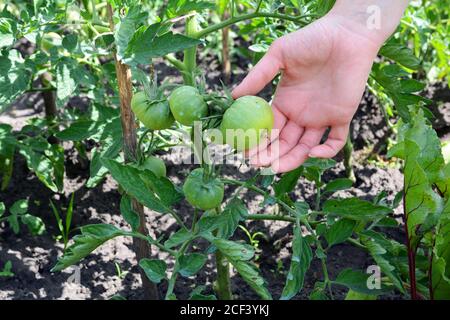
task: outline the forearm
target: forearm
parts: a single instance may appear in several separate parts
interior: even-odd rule
[[[394,32],[401,19],[408,4],[409,0],[336,0],[336,4],[332,9],[329,14],[343,20],[342,22],[353,31],[362,35],[370,39],[378,45],[381,46],[386,39]]]

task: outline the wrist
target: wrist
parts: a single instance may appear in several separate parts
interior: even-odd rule
[[[341,26],[353,33],[365,38],[379,48],[381,47],[386,40],[395,30],[401,18],[408,3],[408,0],[336,0],[335,5],[326,16],[333,19]]]

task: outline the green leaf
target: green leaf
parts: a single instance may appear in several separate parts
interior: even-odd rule
[[[169,18],[180,16],[188,13],[192,11],[200,12],[209,9],[214,9],[216,5],[213,1],[192,0],[186,1],[188,0],[181,0],[175,1],[171,0],[168,4],[167,9],[167,14]]]
[[[194,275],[203,267],[207,260],[207,256],[203,254],[197,253],[193,253],[191,254],[186,254],[180,257],[179,260],[180,266],[178,271],[181,275],[185,277],[189,277]]]
[[[144,187],[146,182],[142,180],[140,176],[142,172],[139,170],[129,165],[125,165],[111,159],[104,158],[101,161],[104,166],[108,169],[113,177],[124,189],[129,195],[137,199],[140,203],[153,210],[162,213],[166,213],[167,209],[164,205],[161,200],[156,197],[151,191]]]
[[[28,200],[24,199],[22,199],[17,201],[16,201],[11,207],[9,210],[11,214],[15,215],[19,215],[24,214],[28,211]]]
[[[213,295],[205,295],[201,292],[205,289],[205,286],[199,286],[192,290],[189,300],[217,300],[217,298]]]
[[[164,177],[157,177],[152,171],[139,169],[141,178],[151,191],[152,191],[156,194],[158,198],[166,207],[170,207],[184,198],[182,191],[173,184],[168,178]]]
[[[45,231],[45,225],[42,219],[38,217],[28,214],[23,214],[25,215],[21,215],[21,220],[23,224],[25,224],[32,235],[42,235]]]
[[[432,272],[432,284],[434,299],[443,300],[450,300],[450,223],[450,198],[446,203],[438,225],[436,229],[435,245],[433,249]]]
[[[14,276],[14,273],[10,270],[12,270],[12,265],[11,261],[7,261],[4,266],[2,271],[0,271],[0,277],[10,277]]]
[[[403,287],[400,275],[398,270],[390,263],[389,258],[390,256],[388,252],[384,246],[383,248],[383,243],[378,241],[378,239],[374,238],[367,238],[362,236],[361,239],[362,243],[367,247],[367,249],[375,261],[375,263],[379,266],[381,270],[392,282],[397,289],[403,293],[406,291]]]
[[[64,37],[62,41],[62,45],[67,51],[72,52],[76,48],[78,40],[78,36],[75,34],[69,34],[65,36]]]
[[[161,260],[155,259],[149,259],[145,258],[140,260],[139,265],[144,271],[149,280],[155,283],[160,283],[160,281],[166,278],[166,272],[167,266],[165,262]]]
[[[57,93],[56,95],[60,105],[64,104],[68,99],[70,97],[74,94],[78,86],[77,81],[75,77],[76,67],[73,60],[66,58],[62,58],[58,63],[56,67],[56,75]]]
[[[128,233],[111,225],[105,224],[98,224],[94,225],[89,225],[80,227],[81,233],[73,238],[74,243],[70,246],[67,249],[63,256],[59,258],[57,264],[52,268],[52,272],[60,271],[68,267],[77,263],[88,255],[98,247],[107,241],[116,237],[128,235]]]
[[[375,297],[381,294],[385,293],[389,291],[387,288],[383,289],[382,288],[378,289],[374,288],[375,289],[370,289],[368,285],[368,280],[371,274],[367,274],[360,271],[355,271],[351,269],[345,269],[340,272],[336,279],[332,282],[335,284],[342,285],[357,293],[362,294],[375,296]]]
[[[197,39],[191,38],[184,35],[169,32],[159,35],[158,32],[162,26],[158,23],[148,27],[143,31],[137,32],[127,48],[125,61],[129,64],[135,64],[137,63],[146,64],[154,58],[161,57],[170,53],[181,51],[199,45],[201,42]]]
[[[47,187],[54,192],[61,191],[63,187],[64,169],[64,150],[61,145],[53,144],[49,144],[45,139],[36,137],[34,138],[28,138],[22,141],[22,142],[19,146],[19,153],[24,156],[27,161],[28,168],[35,173],[39,180]]]
[[[31,70],[28,69],[19,51],[15,49],[6,50],[7,55],[0,55],[0,70],[3,70],[0,74],[0,113],[2,113],[11,103],[28,89],[31,79]]]
[[[268,290],[264,279],[260,276],[258,269],[252,264],[248,262],[240,260],[233,260],[228,259],[233,266],[239,274],[261,298],[265,300],[271,300],[272,296]]]
[[[250,260],[254,255],[254,250],[251,246],[224,239],[215,239],[211,242],[219,250],[230,260]]]
[[[296,226],[294,229],[294,237],[292,243],[292,252],[291,263],[290,267],[289,272],[286,278],[286,282],[280,299],[283,300],[288,300],[295,296],[303,287],[305,275],[309,267],[312,260],[312,252],[310,247],[306,240],[302,237],[300,229]]]
[[[324,189],[324,193],[333,193],[337,191],[344,190],[352,187],[353,183],[354,182],[350,179],[346,178],[339,178],[330,182],[326,185]]]
[[[129,196],[125,194],[125,195],[122,196],[120,204],[120,211],[126,222],[129,223],[133,231],[136,231],[139,227],[140,223],[140,219],[139,214],[135,211],[133,210],[131,200]]]
[[[191,238],[192,237],[192,233],[188,230],[185,228],[181,228],[181,229],[174,233],[164,244],[165,247],[169,249],[177,246],[180,245]]]
[[[127,50],[129,43],[133,36],[138,26],[142,23],[144,23],[147,18],[147,13],[140,11],[140,6],[132,6],[128,11],[126,15],[115,27],[115,35],[114,35],[117,51],[117,56],[120,61],[125,57],[125,51]],[[148,42],[147,45],[151,45]]]
[[[221,222],[217,237],[227,239],[233,235],[235,231],[238,226],[240,221],[244,221],[248,215],[247,209],[245,205],[241,199],[233,198],[227,205],[224,209],[220,215],[222,216]]]
[[[20,230],[20,226],[18,218],[18,216],[14,214],[11,215],[7,217],[7,219],[8,222],[10,227],[16,235],[17,234],[18,234]]]
[[[361,293],[354,291],[351,288],[347,293],[345,300],[356,300],[360,301],[365,300],[369,301],[370,300],[377,300],[377,296],[375,295]]]
[[[417,70],[420,65],[420,61],[414,54],[410,49],[400,44],[391,43],[387,43],[380,49],[379,54],[384,56],[395,61],[400,64],[410,69]]]
[[[358,221],[363,220],[372,220],[379,219],[392,212],[391,208],[385,206],[374,204],[371,202],[359,199],[360,198],[347,198],[345,199],[331,199],[326,201],[323,206],[323,211],[329,213],[330,213],[349,219]]]
[[[0,216],[1,218],[4,213],[6,209],[5,204],[2,202],[0,202]]]
[[[325,238],[327,241],[329,247],[343,242],[347,240],[353,234],[353,229],[357,223],[353,220],[345,219],[341,219],[335,223],[327,230],[325,234]]]
[[[275,192],[275,195],[278,197],[283,194],[291,192],[295,187],[299,178],[304,170],[302,169],[304,168],[300,167],[296,169],[286,173],[282,175],[281,179],[276,183],[275,183],[273,187]]]
[[[94,134],[98,133],[98,123],[94,121],[88,120],[81,120],[72,123],[69,127],[55,134],[55,136],[59,139],[67,141],[81,141],[89,138]]]

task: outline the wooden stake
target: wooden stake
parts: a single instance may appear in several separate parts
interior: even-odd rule
[[[118,60],[115,51],[114,53],[115,65],[117,76],[119,91],[122,131],[123,130],[125,161],[129,161],[136,157],[137,153],[137,139],[135,127],[135,120],[134,115],[131,110],[132,86],[131,77],[131,71],[129,67]],[[147,278],[144,271],[141,268],[140,272],[142,280],[144,292],[144,298],[148,300],[157,300],[159,297],[157,286]],[[145,240],[133,238],[133,245],[138,263],[142,258],[151,258],[151,248],[149,243]],[[146,226],[146,221],[143,206],[136,201],[138,200],[131,198],[133,210],[139,214],[140,224],[138,231],[144,235],[148,235],[148,230]],[[114,32],[113,11],[109,2],[107,6],[108,10],[109,21],[111,30]]]

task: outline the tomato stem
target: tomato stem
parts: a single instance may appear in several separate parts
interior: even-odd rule
[[[196,68],[196,59],[197,47],[196,46],[189,48],[184,51],[184,58],[183,62],[184,66],[184,70],[182,70],[183,78],[185,84],[193,86],[195,85],[194,73]],[[185,30],[186,35],[191,37],[197,33],[199,28],[196,16],[194,15],[187,18],[186,23],[186,32]]]
[[[254,13],[244,14],[239,16],[233,17],[216,24],[190,35],[192,37],[197,38],[201,38],[211,33],[241,21],[249,20],[251,19],[264,17],[285,20],[294,22],[299,24],[303,26],[307,24],[306,22],[301,19],[310,17],[314,17],[317,15],[312,15],[292,16],[283,14],[279,14],[266,12],[252,12]]]
[[[230,273],[230,267],[229,263],[224,255],[219,251],[221,250],[216,250],[215,255],[216,264],[217,272],[217,293],[220,300],[233,300],[231,288]],[[217,215],[221,214],[220,207],[215,210]]]

